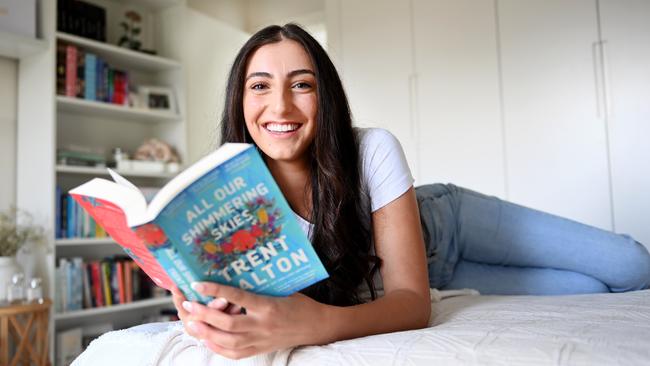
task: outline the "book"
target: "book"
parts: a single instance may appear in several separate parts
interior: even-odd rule
[[[327,273],[292,211],[254,145],[229,142],[189,167],[166,184],[148,204],[138,188],[120,175],[109,169],[113,181],[96,178],[68,192],[125,251],[157,285],[169,290],[178,288],[188,300],[206,303],[212,299],[194,291],[189,285],[195,281],[210,281],[237,287],[256,293],[272,296],[287,296],[328,277]]]

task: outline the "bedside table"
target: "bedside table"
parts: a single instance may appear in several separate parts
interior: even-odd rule
[[[16,365],[20,362],[24,365],[50,366],[48,345],[49,337],[48,331],[50,300],[45,300],[42,304],[34,303],[9,305],[0,307],[0,366]],[[9,350],[11,349],[13,353],[10,358]]]

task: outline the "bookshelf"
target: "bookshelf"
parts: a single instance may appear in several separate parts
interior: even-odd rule
[[[114,314],[122,312],[126,312],[131,310],[148,308],[163,305],[171,305],[172,301],[171,296],[154,298],[136,301],[129,303],[81,310],[58,313],[54,316],[54,320],[58,322],[64,322],[71,323],[71,321],[77,321],[81,319],[88,319],[99,315]]]
[[[66,191],[96,176],[108,176],[104,168],[57,165],[57,148],[73,145],[82,145],[102,150],[108,159],[112,148],[118,147],[132,154],[147,138],[159,138],[175,148],[184,163],[187,158],[186,133],[185,66],[181,61],[183,37],[179,35],[178,15],[186,6],[185,0],[86,0],[106,9],[107,43],[84,38],[57,30],[57,1],[41,1],[38,11],[39,33],[35,39],[0,32],[0,56],[16,59],[19,63],[17,100],[16,189],[16,204],[44,221],[49,237],[50,248],[35,254],[34,271],[27,275],[43,277],[43,292],[54,301],[60,294],[56,293],[56,267],[59,259],[78,256],[88,260],[97,260],[123,251],[111,238],[56,238],[56,186]],[[57,43],[61,41],[97,55],[113,68],[128,72],[129,83],[136,86],[160,86],[173,90],[176,107],[169,111],[130,107],[72,97],[57,95],[56,84]],[[110,323],[114,330],[139,324],[163,309],[174,308],[169,297],[138,300],[111,306],[64,312],[52,310],[50,332],[50,360],[56,360],[56,333],[78,327],[95,327]],[[119,21],[127,9],[138,11],[143,17],[142,41],[145,48],[157,50],[156,56],[115,46],[120,35]],[[134,171],[117,171],[139,186],[161,186],[177,173]]]
[[[56,99],[58,110],[62,112],[84,114],[90,114],[111,119],[117,119],[126,120],[134,122],[151,123],[178,122],[183,119],[180,114],[168,112],[134,108],[106,103],[81,99],[58,95]]]

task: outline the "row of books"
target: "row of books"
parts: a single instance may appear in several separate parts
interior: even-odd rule
[[[72,97],[121,105],[128,105],[129,87],[129,79],[126,71],[113,68],[103,59],[94,53],[87,51],[80,47],[61,41],[57,41],[56,76],[57,94]]]
[[[76,0],[57,0],[57,29],[60,31],[104,42],[106,41],[106,10],[102,7],[82,1]]]
[[[109,236],[101,226],[96,224],[93,218],[67,193],[63,193],[61,187],[56,186],[56,222],[55,233],[57,239],[68,238],[105,238]]]
[[[167,292],[155,285],[133,260],[126,256],[115,256],[99,260],[84,261],[82,257],[66,258],[60,258],[56,273],[56,278],[57,291],[56,308],[58,312],[63,312],[128,303],[139,300],[155,297],[166,296]]]

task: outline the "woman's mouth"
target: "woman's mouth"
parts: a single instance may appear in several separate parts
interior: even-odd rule
[[[279,134],[283,135],[290,134],[295,131],[299,129],[302,125],[298,123],[284,123],[271,122],[263,124],[264,129],[268,131],[273,134]]]

